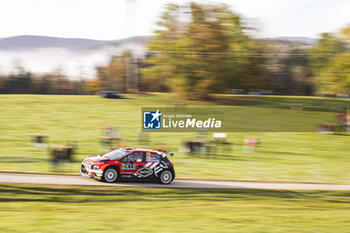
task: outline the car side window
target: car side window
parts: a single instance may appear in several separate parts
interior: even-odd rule
[[[159,162],[160,160],[160,155],[155,153],[147,152],[146,153],[146,162]]]
[[[128,161],[129,156],[128,155],[126,156],[120,160],[120,162],[125,163],[129,162]]]
[[[125,163],[132,162],[142,162],[143,160],[143,152],[135,152],[133,153],[132,153],[122,159],[121,162]]]

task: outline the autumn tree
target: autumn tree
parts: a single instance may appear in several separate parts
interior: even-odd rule
[[[320,39],[315,47],[310,50],[310,64],[313,74],[313,81],[315,88],[317,92],[326,93],[330,93],[334,94],[339,93],[346,93],[350,92],[350,88],[349,63],[349,52],[346,51],[346,47],[350,45],[349,37],[350,27],[342,29],[342,34],[340,35],[328,33],[323,33]]]
[[[237,87],[248,89],[256,86],[257,79],[262,86],[266,86],[266,79],[261,78],[264,72],[264,66],[255,65],[263,60],[250,57],[249,54],[254,53],[257,48],[256,41],[250,38],[246,32],[250,29],[245,27],[240,16],[234,13],[225,5],[216,5],[192,3],[190,5],[181,6],[172,4],[168,6],[158,23],[161,29],[156,32],[148,49],[156,54],[145,62],[150,65],[142,71],[145,79],[151,81],[168,85],[172,90],[195,94],[199,94],[217,92],[221,92]]]
[[[340,93],[350,93],[350,52],[344,52],[331,60],[327,66],[315,77],[315,81],[318,91],[322,92],[335,94]]]
[[[130,72],[129,68],[132,60],[132,55],[130,51],[125,51],[120,55],[112,57],[108,65],[106,66],[97,67],[97,75],[101,89],[104,90],[115,91],[121,93],[127,93],[130,88],[130,81],[127,79],[131,79]]]
[[[340,39],[335,35],[330,33],[322,33],[320,38],[317,43],[310,51],[311,56],[310,59],[310,66],[314,75],[316,75],[322,71],[325,67],[327,67],[332,58],[336,56],[338,54],[344,51],[344,46]]]
[[[85,80],[84,83],[84,92],[87,94],[95,94],[97,92],[102,90],[101,85],[101,81],[98,79],[93,79],[91,80]]]

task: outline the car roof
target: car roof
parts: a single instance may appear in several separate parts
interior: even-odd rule
[[[122,148],[124,149],[131,152],[147,152],[156,153],[163,156],[164,158],[166,155],[166,154],[162,152],[154,150],[149,149],[135,148]]]

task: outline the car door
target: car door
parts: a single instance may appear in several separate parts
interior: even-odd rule
[[[123,178],[135,178],[139,177],[140,178],[137,174],[137,171],[142,168],[143,168],[146,163],[144,161],[144,153],[142,152],[134,152],[121,159],[121,162],[120,173]]]
[[[146,154],[143,152],[138,152],[136,152],[140,154],[139,156],[141,156],[141,154],[142,153],[142,161],[137,161],[136,164],[136,173],[134,175],[139,178],[142,179],[147,179],[152,178],[153,170],[148,167],[147,165],[149,164],[146,160]]]

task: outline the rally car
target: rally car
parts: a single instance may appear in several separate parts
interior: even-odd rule
[[[81,165],[81,175],[111,183],[121,180],[127,179],[132,180],[154,180],[164,184],[169,184],[174,180],[175,176],[174,166],[163,152],[145,149],[129,148],[120,148],[101,155],[88,157],[84,159]],[[174,154],[170,153],[168,154],[172,155]]]

